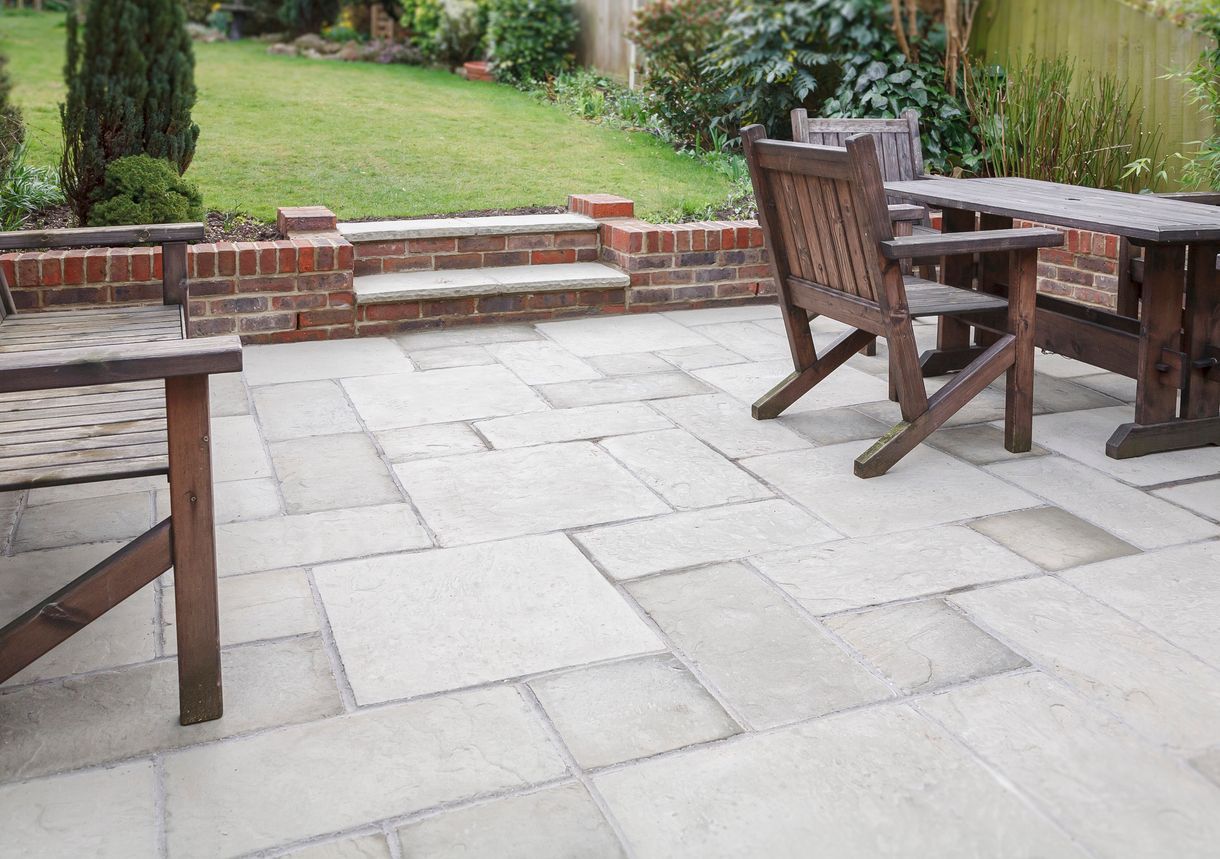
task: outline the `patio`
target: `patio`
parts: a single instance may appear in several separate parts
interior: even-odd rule
[[[808,856],[1205,856],[1220,836],[1220,447],[1112,461],[1104,441],[1131,413],[1135,382],[1055,355],[1038,355],[1033,452],[1016,457],[1002,448],[1003,383],[989,388],[883,478],[853,477],[852,460],[899,418],[887,395],[885,354],[855,357],[775,422],[752,421],[748,404],[792,369],[776,307],[751,306],[406,334],[394,337],[245,348],[245,374],[213,380],[213,417],[226,716],[188,728],[178,726],[171,576],[164,576],[14,678],[0,694],[0,856]],[[139,479],[0,495],[0,601],[6,620],[161,519],[167,503],[163,479]],[[841,326],[815,319],[815,344],[829,344]],[[916,324],[921,347],[935,343],[934,324]]]

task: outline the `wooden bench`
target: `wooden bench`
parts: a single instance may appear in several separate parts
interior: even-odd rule
[[[187,241],[203,239],[202,223],[0,234],[0,251],[28,248],[70,248],[161,243],[164,304],[18,313],[4,275],[0,270],[0,492],[153,475],[168,476],[171,516],[0,629],[0,682],[5,681],[172,567],[174,571],[181,724],[219,719],[222,707],[213,511],[208,375],[241,371],[241,343],[235,336],[187,340]]]

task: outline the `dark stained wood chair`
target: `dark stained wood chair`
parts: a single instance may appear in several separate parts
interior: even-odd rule
[[[175,579],[180,716],[183,725],[220,718],[222,705],[213,510],[208,375],[241,371],[241,344],[236,336],[187,340],[187,241],[204,238],[202,224],[0,233],[0,250],[126,245],[154,242],[162,243],[164,306],[114,306],[64,311],[17,313],[10,290],[0,270],[0,492],[150,475],[168,475],[171,516],[0,629],[0,683],[8,679],[172,567]]]
[[[908,109],[898,118],[810,118],[805,108],[797,108],[790,113],[794,142],[828,146],[843,147],[849,137],[864,133],[872,135],[877,143],[878,165],[885,182],[917,179],[925,174],[921,142],[918,111]]]
[[[1138,318],[1144,275],[1144,261],[1140,252],[1128,239],[1119,237],[1117,276],[1117,313],[1123,317]],[[1174,192],[1155,195],[1162,197],[1207,205],[1220,206],[1220,192],[1207,191],[1205,192]],[[1220,258],[1216,261],[1220,266]]]
[[[795,370],[752,406],[755,419],[775,418],[877,336],[886,338],[902,421],[856,460],[854,471],[860,477],[880,476],[1000,375],[1007,372],[1005,442],[1007,450],[1021,453],[1031,448],[1033,376],[1033,326],[1038,248],[1062,245],[1063,235],[1050,229],[997,230],[956,234],[895,237],[889,217],[875,140],[868,133],[849,137],[844,148],[766,140],[761,125],[744,128],[742,137]],[[997,334],[995,341],[955,378],[929,398],[922,377],[912,320],[926,315],[964,318]],[[1010,298],[957,288],[902,274],[901,259],[967,255],[1004,252],[1009,257]],[[814,348],[808,314],[823,315],[854,327],[819,355]]]

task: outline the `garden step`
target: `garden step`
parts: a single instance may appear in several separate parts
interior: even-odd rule
[[[553,214],[399,220],[364,222],[345,222],[338,225],[339,232],[351,243],[376,242],[431,238],[457,238],[477,236],[501,236],[592,231],[598,230],[598,222],[581,214]]]
[[[361,305],[506,294],[623,288],[630,284],[629,276],[615,268],[599,263],[570,263],[560,264],[512,266],[449,270],[404,272],[354,277],[355,302]]]

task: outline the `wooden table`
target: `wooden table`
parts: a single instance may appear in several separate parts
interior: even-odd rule
[[[947,232],[1010,227],[1014,218],[1119,235],[1145,248],[1145,274],[1139,320],[1047,295],[1038,295],[1034,338],[1040,347],[1138,380],[1134,421],[1118,427],[1107,443],[1106,454],[1117,459],[1220,443],[1220,279],[1215,262],[1220,251],[1220,208],[1182,201],[1017,178],[973,179],[938,178],[886,183],[887,193],[943,209],[942,229]],[[921,356],[925,375],[936,375],[962,367],[987,344],[980,339],[970,343],[971,326],[966,321],[945,318],[938,333],[937,348]],[[980,290],[1003,291],[1002,268],[984,257],[977,273]],[[941,272],[946,283],[969,288],[975,273],[972,266],[947,261]],[[1187,265],[1187,258],[1210,263]]]

